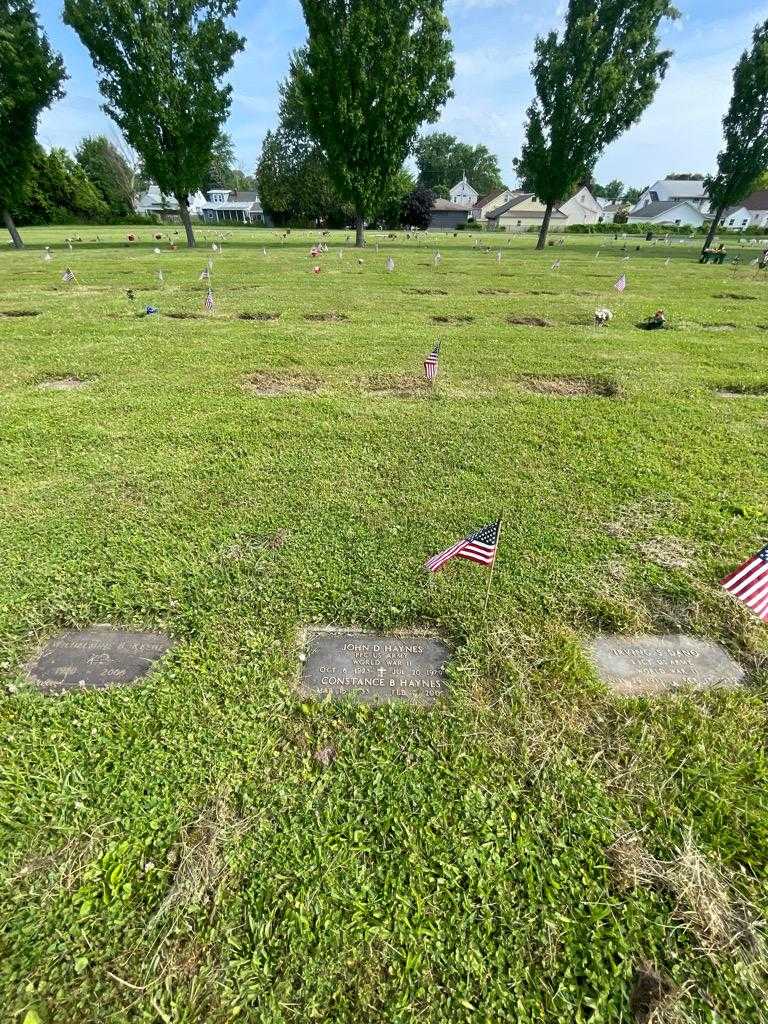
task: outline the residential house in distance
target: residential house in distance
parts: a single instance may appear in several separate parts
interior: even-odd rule
[[[207,223],[244,223],[253,224],[266,222],[263,210],[257,193],[253,191],[233,190],[222,188],[212,188],[207,191],[208,199],[202,205],[200,209],[200,216]]]
[[[146,191],[137,196],[134,205],[134,209],[138,214],[154,216],[165,222],[180,222],[177,200],[172,196],[164,195],[156,184],[150,183]],[[199,216],[200,209],[206,200],[202,193],[198,190],[195,194],[188,197],[190,214],[192,217]]]
[[[503,186],[483,195],[479,196],[472,209],[472,218],[478,224],[482,224],[486,222],[489,213],[511,200],[515,192]]]
[[[630,211],[630,222],[650,222],[643,219],[642,221],[632,220],[643,207],[652,203],[685,202],[695,207],[705,215],[710,212],[709,207],[709,198],[706,192],[704,180],[692,178],[667,178],[658,180],[642,192],[637,202]]]
[[[578,224],[595,224],[600,222],[604,215],[602,206],[592,194],[588,186],[582,186],[573,196],[559,206],[559,210],[567,217],[568,226]]]
[[[630,204],[623,200],[617,200],[599,199],[597,200],[601,205],[601,214],[598,222],[609,224],[613,223],[616,214],[629,211]]]
[[[466,225],[472,210],[471,203],[460,203],[438,198],[433,203],[430,222],[428,230],[455,230],[461,225]]]
[[[517,233],[525,232],[530,228],[539,228],[543,220],[546,206],[538,201],[533,193],[520,191],[514,191],[510,200],[488,213],[486,217],[487,226],[491,229],[504,230]],[[550,226],[551,230],[562,230],[567,226],[568,218],[559,208],[554,208],[551,215]]]
[[[471,208],[477,201],[479,197],[478,193],[468,182],[465,174],[461,181],[452,187],[449,192],[449,198],[452,203],[459,205],[467,205]]]
[[[627,223],[632,224],[644,224],[664,226],[689,226],[693,228],[700,227],[708,220],[700,206],[688,201],[667,200],[646,203],[640,207],[636,206],[630,211]]]
[[[751,193],[741,204],[726,210],[720,222],[721,226],[735,230],[745,230],[749,228],[768,228],[768,188]]]

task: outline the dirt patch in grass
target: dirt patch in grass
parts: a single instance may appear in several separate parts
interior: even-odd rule
[[[15,318],[34,317],[40,315],[41,311],[27,310],[6,310],[4,311],[0,311],[0,318]]]
[[[346,314],[334,311],[328,311],[330,312],[305,314],[304,319],[310,322],[342,322],[350,320]]]
[[[737,325],[729,322],[725,323],[707,324],[703,323],[697,324],[701,329],[710,332],[717,332],[715,333],[728,332],[737,329]]]
[[[274,312],[242,312],[238,315],[238,319],[248,321],[260,321],[264,322],[271,321],[277,321],[280,317],[280,313]]]
[[[38,389],[45,390],[79,390],[88,386],[91,381],[74,376],[65,376],[63,377],[55,377],[43,379],[37,383]]]
[[[380,374],[369,377],[362,386],[361,390],[373,397],[385,397],[405,398],[412,397],[421,398],[428,397],[432,392],[432,385],[424,378],[408,375],[400,375]]]
[[[713,295],[714,298],[719,299],[726,299],[744,301],[756,301],[757,297],[749,295],[741,295],[737,293],[729,292],[724,292]]]
[[[641,961],[635,968],[633,976],[633,985],[630,997],[630,1010],[635,1024],[661,1024],[662,1014],[669,1010],[680,994],[680,989],[668,978],[655,969],[653,965],[646,961]]]
[[[672,914],[695,938],[701,949],[712,958],[724,953],[738,956],[751,962],[764,955],[765,944],[758,912],[734,887],[730,878],[697,849],[689,832],[685,837],[682,847],[670,861],[659,860],[645,849],[639,836],[631,835],[620,838],[607,851],[617,884],[624,890],[647,888],[662,892],[674,901]]]
[[[526,390],[539,394],[561,397],[578,397],[593,396],[609,398],[617,397],[620,393],[620,389],[616,383],[604,378],[527,375],[521,379],[521,384]]]
[[[182,320],[195,319],[203,319],[202,314],[190,312],[167,312],[162,314],[169,318]]]
[[[481,295],[493,296],[496,295],[507,295],[511,294],[511,289],[501,288],[485,288],[478,290],[478,294]]]
[[[553,322],[544,318],[532,316],[515,317],[511,316],[506,318],[506,323],[513,325],[520,325],[542,327],[548,327],[553,326]]]
[[[719,397],[731,398],[754,397],[758,397],[768,395],[768,383],[746,385],[737,383],[731,384],[723,385],[714,389],[714,394]]]
[[[449,325],[460,325],[474,322],[474,317],[470,315],[459,315],[436,315],[431,318],[432,322],[436,324]]]
[[[413,287],[411,288],[403,288],[402,291],[404,294],[415,295],[430,295],[447,296],[448,292],[444,289],[428,288],[419,288]]]
[[[248,376],[245,380],[243,386],[249,393],[263,397],[277,397],[286,395],[315,393],[320,389],[321,383],[319,379],[313,375],[289,372],[282,373],[278,371],[258,371]]]
[[[550,290],[543,290],[532,290],[526,294],[537,296],[554,296],[559,294],[555,292]]]

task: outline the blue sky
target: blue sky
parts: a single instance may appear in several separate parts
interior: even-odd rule
[[[732,0],[725,4],[709,0],[689,0],[679,4],[683,18],[665,29],[665,44],[676,51],[666,78],[641,121],[603,153],[595,174],[602,183],[617,177],[629,185],[642,186],[671,171],[710,171],[721,141],[720,122],[729,102],[733,64],[749,42],[753,26],[768,17],[768,1]],[[534,36],[559,25],[564,13],[564,0],[445,0],[452,29],[457,70],[453,87],[456,96],[448,102],[436,129],[445,130],[472,144],[483,142],[498,155],[504,179],[513,185],[512,159],[519,153],[524,115],[533,90],[529,72]],[[227,128],[234,140],[239,163],[248,171],[255,165],[264,134],[276,122],[277,84],[286,75],[290,51],[304,41],[304,25],[298,0],[242,0],[236,25],[247,40],[246,50],[238,56],[230,79],[234,89],[231,115]],[[114,137],[116,129],[101,111],[97,82],[88,54],[73,31],[62,24],[59,0],[41,0],[39,8],[41,20],[53,44],[63,54],[70,77],[66,97],[40,118],[39,141],[73,150],[82,136],[100,131]]]

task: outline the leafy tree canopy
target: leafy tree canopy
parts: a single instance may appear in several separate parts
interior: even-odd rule
[[[186,200],[205,177],[214,147],[231,105],[231,85],[221,86],[221,79],[230,70],[235,54],[244,47],[244,39],[226,25],[237,9],[237,0],[64,0],[64,21],[75,29],[90,53],[100,77],[100,89],[105,99],[104,109],[115,122],[129,143],[141,156],[146,170],[163,192],[177,198],[190,245],[195,245]]]
[[[623,197],[625,189],[624,183],[617,179],[614,179],[604,186],[594,183],[591,188],[593,195],[600,198],[606,198],[612,200],[617,200]]]
[[[414,156],[417,164],[419,185],[430,189],[438,196],[448,198],[449,191],[465,174],[469,183],[482,195],[503,186],[497,158],[483,145],[472,146],[447,133],[438,132],[420,137],[414,147]]]
[[[110,213],[118,219],[132,215],[136,176],[134,171],[118,148],[104,136],[92,136],[82,140],[75,153],[75,159],[102,199]]]
[[[62,84],[67,77],[61,57],[53,52],[44,33],[40,29],[31,0],[0,0],[0,208],[16,245],[20,247],[21,241],[11,219],[11,212],[23,195],[27,179],[36,150],[35,140],[39,115],[55,100],[63,96]]]
[[[403,201],[401,218],[404,225],[411,226],[421,229],[426,229],[430,223],[433,203],[436,197],[434,192],[425,186],[419,185],[405,196]]]
[[[662,19],[679,16],[668,0],[569,0],[564,31],[536,38],[533,71],[535,97],[527,113],[526,137],[520,158],[515,161],[515,169],[524,186],[548,206],[537,245],[544,247],[552,207],[569,196],[578,182],[590,174],[603,149],[639,118],[654,96],[671,56],[670,51],[659,49],[658,27]]]
[[[386,197],[423,123],[433,123],[449,94],[454,69],[449,26],[440,0],[301,0],[309,37],[305,48],[294,55],[292,65],[310,134],[327,158],[329,172],[342,197],[355,208],[359,244],[363,243],[363,221],[373,216]]]

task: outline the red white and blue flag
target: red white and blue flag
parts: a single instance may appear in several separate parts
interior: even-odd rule
[[[426,358],[424,362],[425,375],[428,380],[433,380],[436,378],[438,371],[438,364],[440,348],[440,342],[438,342],[436,346]]]
[[[721,586],[734,597],[742,602],[764,621],[768,622],[768,545],[767,545],[720,581]]]
[[[626,279],[626,275],[622,274],[616,282],[614,287],[617,292],[621,293],[625,290],[627,282]]]
[[[204,304],[205,311],[213,311],[214,307],[214,300],[212,291],[209,286],[207,293]]]
[[[431,557],[425,564],[425,569],[429,572],[436,572],[449,560],[456,557],[467,559],[486,566],[492,566],[496,558],[500,524],[498,520],[470,534],[450,547]]]
[[[76,279],[74,274],[68,266],[62,275],[61,281],[67,283],[74,281]]]

